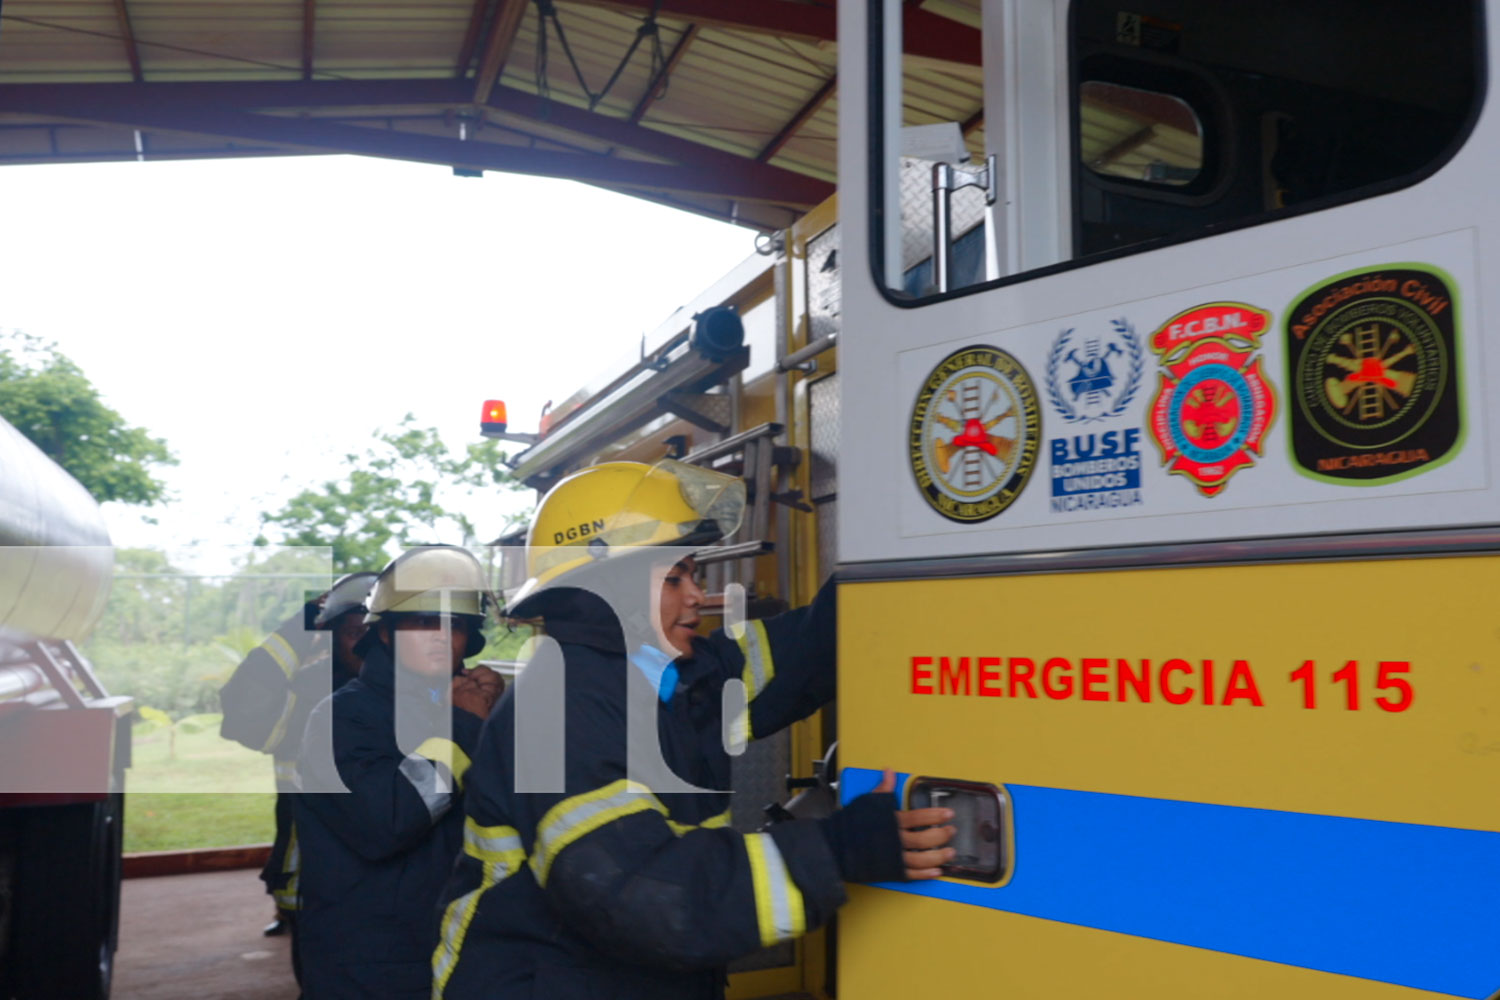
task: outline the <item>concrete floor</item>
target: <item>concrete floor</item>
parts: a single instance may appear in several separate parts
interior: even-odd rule
[[[263,937],[260,930],[271,919],[273,908],[255,870],[127,879],[122,884],[122,917],[111,1000],[296,1000],[299,994],[290,967],[290,944],[288,936]]]

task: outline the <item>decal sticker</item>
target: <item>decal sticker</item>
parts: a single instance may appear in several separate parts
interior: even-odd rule
[[[1161,383],[1151,405],[1149,428],[1161,451],[1163,464],[1169,474],[1183,475],[1192,481],[1203,496],[1219,495],[1237,470],[1255,463],[1253,456],[1263,454],[1265,436],[1275,416],[1275,396],[1263,373],[1259,355],[1260,335],[1268,328],[1270,313],[1244,303],[1220,302],[1192,308],[1169,319],[1151,336],[1151,348],[1161,357]]]
[[[1295,398],[1289,420],[1293,464],[1301,473],[1317,479],[1348,485],[1372,485],[1402,479],[1425,471],[1451,458],[1464,434],[1457,376],[1458,340],[1456,285],[1444,272],[1414,264],[1397,264],[1384,269],[1348,272],[1301,294],[1287,315],[1288,384]]]
[[[1049,354],[1046,384],[1048,400],[1067,425],[1087,425],[1122,417],[1139,390],[1143,367],[1141,342],[1127,318],[1111,319],[1108,330],[1081,336],[1074,327],[1065,330],[1057,337]],[[1049,443],[1052,476],[1051,507],[1053,513],[1115,508],[1140,504],[1140,430],[1135,427],[1107,430],[1100,426],[1090,432],[1054,438]]]
[[[1110,333],[1100,336],[1080,336],[1071,327],[1057,338],[1049,355],[1047,377],[1048,398],[1065,421],[1088,423],[1122,415],[1139,387],[1142,369],[1142,348],[1132,326],[1124,319],[1114,319],[1110,325]]]
[[[1029,481],[1041,442],[1041,416],[1035,386],[1024,368],[1010,354],[989,345],[974,345],[950,354],[929,373],[919,392],[909,424],[909,458],[918,486],[930,506],[943,517],[962,523],[978,523],[994,517],[1010,506]]]

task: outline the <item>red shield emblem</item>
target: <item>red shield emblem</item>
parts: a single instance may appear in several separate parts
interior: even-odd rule
[[[1167,472],[1188,477],[1204,497],[1218,495],[1238,469],[1254,464],[1254,457],[1263,454],[1264,439],[1275,416],[1275,396],[1264,376],[1259,355],[1260,337],[1269,325],[1270,313],[1242,303],[1224,302],[1195,307],[1169,319],[1150,337],[1151,347],[1161,358],[1161,383],[1151,405],[1149,430],[1161,450]]]

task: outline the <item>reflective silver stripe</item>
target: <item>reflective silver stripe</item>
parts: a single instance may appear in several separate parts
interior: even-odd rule
[[[296,761],[279,759],[274,761],[273,768],[274,774],[277,781],[295,787],[300,785]]]
[[[433,821],[443,816],[452,804],[451,781],[438,765],[424,757],[413,754],[406,757],[399,766],[399,770],[419,794]]]
[[[757,620],[747,624],[744,634],[738,641],[746,660],[744,681],[748,690],[748,700],[752,701],[761,694],[767,684],[774,675],[774,667],[769,646],[769,641],[763,624]]]
[[[770,944],[799,936],[806,931],[805,905],[800,891],[792,880],[773,837],[768,834],[752,834],[745,837],[757,902],[757,909],[763,944]]]
[[[278,633],[273,633],[260,645],[278,664],[288,678],[292,677],[300,666],[300,659],[296,652],[287,640]]]
[[[524,847],[517,831],[510,827],[480,827],[471,816],[465,818],[464,850],[467,855],[483,862],[480,883],[475,889],[450,903],[444,914],[440,941],[432,957],[434,1000],[440,1000],[459,959],[467,930],[483,894],[518,870],[525,860]]]
[[[291,825],[287,849],[281,871],[288,877],[284,887],[273,892],[278,907],[285,910],[300,910],[300,849],[296,827]]]
[[[536,843],[530,863],[540,885],[545,886],[550,868],[557,855],[572,842],[615,819],[644,810],[653,809],[666,815],[665,807],[642,786],[622,779],[604,787],[569,799],[553,807],[539,825]]]
[[[479,827],[471,818],[467,818],[464,829],[464,850],[472,856],[483,861],[510,860],[513,856],[507,856],[507,852],[525,851],[519,833],[508,827],[500,828],[510,832],[491,835],[484,834],[487,828]]]
[[[286,730],[295,708],[297,701],[295,694],[289,691],[281,714],[269,734],[265,743],[261,748],[263,752],[272,752],[277,749],[286,736]]]

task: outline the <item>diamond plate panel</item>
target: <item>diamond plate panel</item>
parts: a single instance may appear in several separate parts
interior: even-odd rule
[[[732,783],[731,826],[742,833],[754,832],[764,826],[767,820],[763,810],[768,803],[785,801],[788,797],[785,778],[790,770],[790,735],[787,729],[751,743],[744,754],[732,761]]]
[[[836,500],[830,499],[816,504],[816,513],[818,537],[819,580],[820,585],[825,582],[837,564],[838,557],[837,548]]]
[[[807,241],[805,266],[807,274],[809,340],[820,338],[839,331],[841,325],[840,242],[839,227],[835,225]]]
[[[815,502],[831,497],[837,493],[837,456],[839,447],[841,396],[839,377],[836,373],[813,382],[809,387],[810,463],[809,497]]]

